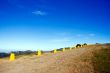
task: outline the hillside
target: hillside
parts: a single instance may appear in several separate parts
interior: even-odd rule
[[[0,59],[0,73],[101,73],[96,67],[96,64],[94,64],[99,62],[95,62],[94,59],[96,60],[98,58],[94,58],[95,54],[97,54],[97,51],[99,51],[103,49],[107,50],[105,49],[109,48],[110,50],[110,46],[109,44],[107,45],[93,45],[85,46],[80,48],[76,48],[71,50],[67,50],[64,52],[62,52],[60,51],[55,54],[51,53],[46,53],[39,57],[35,55],[32,55],[22,56],[18,58],[14,61],[13,62],[9,62],[8,58]],[[110,73],[109,71],[105,72],[102,73],[105,73]],[[108,51],[110,51],[109,49]],[[108,64],[110,64],[109,62]]]

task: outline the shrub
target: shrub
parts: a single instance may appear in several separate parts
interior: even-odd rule
[[[76,47],[81,47],[81,44],[77,44]]]

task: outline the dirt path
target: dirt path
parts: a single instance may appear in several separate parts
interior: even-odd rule
[[[94,49],[99,49],[104,46],[99,47],[101,46],[87,46],[89,47],[85,47],[78,49],[67,50],[64,52],[59,52],[55,54],[51,53],[45,54],[40,57],[35,56],[37,55],[29,56],[24,56],[15,60],[14,62],[9,62],[6,58],[5,60],[0,59],[0,73],[94,73],[94,71],[90,61],[84,61],[84,57],[88,58],[89,59],[90,59],[89,56],[92,56],[92,51],[93,53]]]

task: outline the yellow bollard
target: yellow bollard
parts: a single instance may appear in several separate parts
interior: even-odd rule
[[[56,51],[58,50],[54,49],[54,54],[58,52]]]
[[[15,59],[15,55],[16,54],[12,53],[10,55],[10,61],[14,61]]]
[[[63,48],[62,50],[64,53],[65,49],[65,48]]]
[[[41,50],[38,50],[38,56],[41,56]]]

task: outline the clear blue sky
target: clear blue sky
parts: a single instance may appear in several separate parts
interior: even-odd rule
[[[1,51],[21,50],[35,50],[39,49],[46,50],[51,50],[55,48],[65,47],[68,46],[72,46],[78,43],[98,43],[96,42],[102,43],[106,43],[110,42],[110,1],[108,0],[0,0],[0,47]]]

